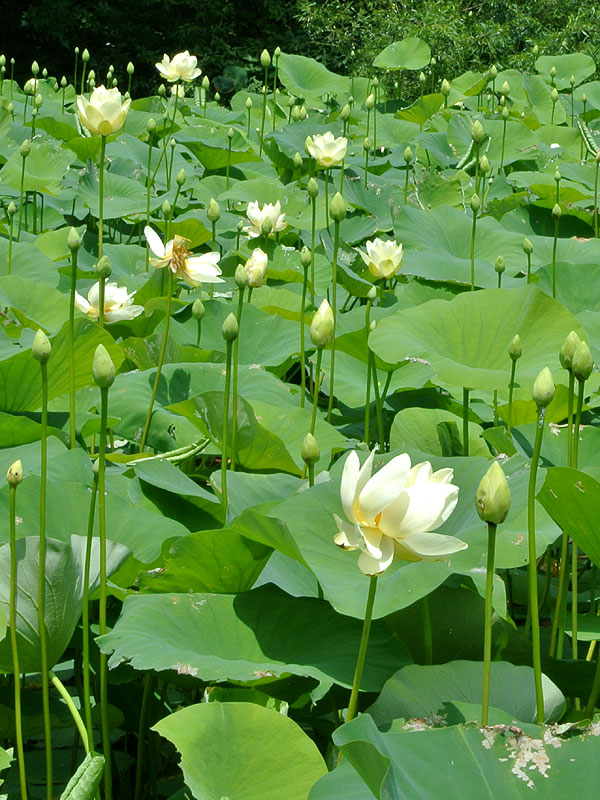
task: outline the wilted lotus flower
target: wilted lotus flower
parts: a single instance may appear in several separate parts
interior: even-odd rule
[[[201,69],[197,67],[197,57],[193,56],[187,51],[176,54],[171,61],[166,53],[164,54],[162,62],[156,63],[156,66],[163,78],[169,82],[182,81],[190,82],[196,78],[201,74]]]
[[[105,321],[110,322],[134,319],[144,311],[143,306],[133,304],[133,299],[135,292],[129,294],[126,287],[118,287],[116,282],[105,283],[104,316]],[[99,319],[99,281],[90,288],[87,300],[75,291],[75,306],[93,320]]]
[[[168,265],[174,275],[183,279],[189,286],[199,286],[202,282],[211,283],[225,282],[220,278],[221,270],[218,265],[220,254],[216,252],[205,253],[198,256],[192,256],[188,248],[190,240],[177,235],[165,245],[155,231],[147,225],[143,231],[147,241],[156,258],[151,258],[150,263],[155,267],[160,268]]]
[[[350,525],[334,515],[339,530],[334,542],[345,549],[361,549],[358,565],[365,575],[376,575],[388,568],[395,558],[411,561],[426,560],[431,561],[444,560],[455,553],[466,548],[467,544],[454,537],[432,532],[448,518],[457,504],[459,487],[452,484],[453,470],[447,468],[433,472],[430,462],[420,463],[411,468],[410,457],[406,454],[394,457],[371,478],[371,472],[375,451],[371,452],[361,469],[357,453],[353,450],[345,461],[341,483],[341,502]]]
[[[265,282],[268,263],[268,255],[260,248],[255,248],[252,253],[251,257],[247,260],[244,268],[248,279],[248,287],[255,288],[262,286]]]
[[[270,230],[271,234],[284,230],[287,226],[284,213],[281,213],[281,205],[279,201],[274,204],[265,204],[261,209],[257,201],[253,201],[248,204],[246,215],[251,224],[243,228],[243,232],[247,234],[251,239],[263,235],[263,227],[266,220],[270,221]]]
[[[366,242],[367,254],[360,250],[358,251],[369,270],[374,277],[386,279],[392,277],[401,267],[403,256],[403,246],[392,240],[383,240],[376,238],[375,240]]]
[[[89,101],[81,95],[76,98],[81,122],[92,134],[106,136],[116,132],[123,126],[131,103],[130,99],[123,101],[118,88],[107,89],[103,86],[99,86],[92,91]]]
[[[305,146],[307,151],[317,162],[322,167],[327,168],[340,165],[346,156],[348,140],[344,137],[335,138],[331,131],[328,131],[324,134],[318,134],[313,137],[308,136],[305,142]]]

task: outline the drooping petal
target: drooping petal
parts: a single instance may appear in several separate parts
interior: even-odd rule
[[[426,560],[431,561],[444,560],[454,554],[467,548],[468,544],[455,537],[437,533],[425,532],[415,534],[397,543],[397,549],[404,550],[410,557],[406,560]]]
[[[337,545],[345,549],[352,550],[356,549],[359,547],[362,540],[362,535],[357,525],[344,522],[338,515],[334,514],[334,519],[338,528],[338,533],[334,536],[334,540]]]
[[[221,270],[214,263],[213,253],[203,255],[190,257],[186,259],[186,265],[185,270],[188,276],[194,281],[212,283],[225,282],[220,276]],[[187,278],[184,274],[184,280]],[[208,259],[206,256],[210,256]]]
[[[384,537],[382,547],[381,556],[376,558],[363,551],[359,557],[358,565],[363,574],[373,576],[381,573],[391,565],[393,561],[395,552],[394,544],[393,540]]]
[[[124,321],[133,319],[142,314],[144,310],[143,306],[131,304],[132,305],[123,306],[115,308],[109,311],[105,311],[105,320],[108,322]]]
[[[367,525],[374,525],[378,515],[395,500],[399,493],[403,490],[410,467],[410,457],[406,453],[394,458],[370,478],[359,494],[358,501],[361,517]]]
[[[80,311],[86,314],[89,312],[92,307],[90,303],[76,291],[74,295],[74,300],[76,308]]]
[[[354,523],[356,519],[353,510],[353,505],[360,469],[360,463],[356,451],[351,451],[347,457],[344,466],[341,479],[340,494],[341,501],[344,512],[349,522]]]
[[[165,259],[165,247],[160,237],[149,225],[144,228],[144,234],[150,248],[154,255],[161,259]]]

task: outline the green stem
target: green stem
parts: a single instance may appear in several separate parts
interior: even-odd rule
[[[405,183],[404,188],[404,205],[407,205],[408,192],[409,180],[409,174],[410,168],[408,162],[406,165]]]
[[[369,445],[370,435],[370,400],[371,378],[371,360],[368,355],[367,362],[367,377],[365,395],[364,433],[364,441],[367,446]],[[370,331],[370,312],[372,304],[372,300],[369,298],[366,305],[365,320],[365,333],[367,340],[367,349],[370,354],[368,346],[368,338]]]
[[[153,676],[151,672],[147,672],[144,676],[144,688],[140,710],[137,744],[136,763],[135,781],[134,800],[141,800],[142,796],[143,786],[142,782],[145,753],[146,730],[150,700],[152,694],[153,680]]]
[[[538,605],[537,571],[535,531],[535,488],[543,434],[545,417],[545,407],[539,407],[536,434],[530,469],[528,492],[528,580],[529,608],[531,616],[531,631],[533,664],[536,701],[536,720],[538,724],[542,724],[544,720],[544,705],[542,683],[540,637]]]
[[[12,263],[13,235],[14,233],[14,214],[11,213],[9,223],[9,238],[8,243],[7,266],[7,275],[11,275]]]
[[[330,223],[329,214],[329,169],[324,170],[325,190],[325,220],[327,229],[329,230]]]
[[[335,339],[336,335],[337,315],[337,266],[340,234],[339,236],[340,220],[334,220],[334,241],[332,267],[332,300],[333,322],[333,331],[331,345],[330,378],[329,395],[327,417],[327,422],[330,423],[333,406],[334,394],[334,375],[335,363],[336,343]]]
[[[268,78],[268,67],[265,67],[265,73],[263,91],[263,100],[261,116],[260,146],[259,147],[259,156],[262,156],[264,141],[264,131],[266,115],[267,96]]]
[[[311,297],[311,303],[314,308],[315,304],[315,247],[316,225],[316,196],[311,199],[312,210],[311,227],[311,256],[310,275]]]
[[[470,389],[463,387],[462,421],[463,449],[463,454],[465,457],[469,456],[469,429],[468,425],[469,407],[469,395]]]
[[[322,349],[318,347],[313,391],[313,405],[311,419],[310,432],[312,436],[314,433],[316,422],[316,417],[318,405],[318,401],[321,378]]]
[[[578,379],[578,393],[577,404],[573,434],[573,442],[572,465],[576,470],[578,466],[578,456],[580,433],[580,428],[584,395],[585,381]]]
[[[108,411],[108,387],[100,387],[101,407],[98,452],[98,513],[100,548],[99,620],[99,635],[105,635],[107,630],[107,576],[106,553],[106,497],[105,484],[106,446]],[[111,757],[110,728],[108,712],[108,675],[107,655],[100,652],[100,703],[103,752],[105,760],[105,800],[112,800],[112,780]]]
[[[571,626],[572,660],[578,660],[578,621],[577,617],[578,611],[578,546],[573,539],[572,544],[571,579]]]
[[[599,176],[600,160],[596,158],[595,174],[594,187],[594,235],[597,239],[599,234],[598,231],[599,227],[598,222],[598,182]]]
[[[373,609],[377,585],[377,575],[370,577],[369,589],[361,639],[359,649],[355,670],[350,700],[346,717],[346,722],[348,722],[356,716],[358,703],[359,692],[368,644]]]
[[[145,225],[149,227],[150,221],[150,203],[151,197],[150,195],[152,183],[151,171],[152,153],[152,142],[153,138],[151,132],[149,132],[148,137],[147,175],[146,184],[146,214]],[[149,272],[149,265],[150,249],[148,241],[146,240],[145,249],[146,247],[145,260],[145,271]]]
[[[140,444],[140,453],[143,453],[146,443],[149,431],[154,404],[158,388],[162,368],[164,361],[168,337],[171,311],[171,306],[173,286],[173,273],[169,266],[167,266],[168,272],[167,301],[167,307],[165,321],[165,325],[154,382],[151,397]]]
[[[50,670],[49,676],[52,683],[59,692],[70,712],[82,740],[86,755],[90,752],[89,740],[85,725],[77,708],[71,696],[63,684],[55,673]]]
[[[505,151],[506,131],[507,121],[505,118],[503,121],[503,129],[501,149],[501,158],[499,170],[499,174],[501,174],[503,170],[504,162]]]
[[[98,487],[98,472],[94,470],[88,517],[88,522],[83,584],[82,611],[82,644],[83,666],[83,708],[89,741],[93,743],[93,729],[90,682],[91,673],[90,666],[90,626],[89,583],[94,521]]]
[[[70,294],[69,317],[69,391],[70,401],[69,405],[70,411],[70,448],[74,449],[76,445],[75,406],[75,354],[74,331],[75,305],[75,298],[77,275],[77,266],[78,250],[74,248],[71,252],[71,275]]]
[[[277,95],[278,66],[279,58],[274,58],[274,68],[273,91],[273,109],[272,126],[272,130],[275,131],[276,127],[276,107],[277,103],[276,99]]]
[[[365,170],[364,179],[364,186],[366,190],[368,187],[368,171],[369,155],[369,151],[366,147],[365,150],[365,165],[364,172]]]
[[[305,313],[308,278],[308,265],[304,266],[303,281],[300,316],[300,355],[301,377],[301,391],[300,404],[303,409],[305,407],[306,381],[306,368],[305,345]]]
[[[373,378],[373,384],[375,397],[376,417],[377,419],[379,445],[382,451],[384,447],[384,434],[382,401],[380,396],[378,378],[375,363],[375,357],[373,351],[369,349],[369,352],[368,356],[371,367],[371,374]]]
[[[568,423],[568,438],[567,442],[568,446],[568,465],[569,467],[573,466],[573,409],[575,376],[571,369],[569,369],[568,405],[567,419]]]
[[[424,651],[424,663],[427,665],[433,665],[433,643],[431,617],[428,597],[426,594],[420,601],[423,631]]]
[[[509,387],[508,414],[508,431],[510,434],[512,427],[512,421],[513,399],[513,394],[515,382],[516,368],[516,359],[511,359],[511,373]]]
[[[9,622],[13,669],[14,693],[15,728],[19,775],[21,799],[27,800],[27,789],[22,728],[21,695],[21,679],[18,652],[17,633],[17,565],[16,542],[16,484],[10,484],[9,491],[9,517],[10,539],[10,612]]]
[[[104,167],[106,143],[106,136],[101,136],[100,160],[99,167],[99,206],[98,229],[98,259],[102,258],[103,254],[103,214],[104,192]],[[103,326],[104,318],[103,303],[100,307],[100,315],[99,322],[101,328]]]
[[[238,361],[239,341],[241,330],[241,326],[244,295],[244,288],[239,288],[238,299],[238,306],[236,315],[238,324],[238,335],[234,341],[233,346],[232,385],[232,416],[231,439],[231,471],[236,471],[237,449],[237,423],[238,401]]]
[[[483,685],[482,706],[481,727],[487,726],[488,722],[489,699],[491,670],[492,628],[493,604],[493,592],[496,534],[497,524],[488,521],[488,540],[486,574],[484,646],[484,664]]]
[[[531,279],[531,255],[529,252],[527,255],[527,263],[528,261],[527,268],[527,284],[529,284]]]
[[[150,184],[153,184],[162,161],[162,159],[166,157],[166,150],[174,132],[176,112],[177,112],[178,98],[178,83],[175,83],[176,89],[174,96],[174,102],[173,113],[169,133],[163,139],[163,147],[160,153],[151,178]]]
[[[17,241],[20,241],[21,232],[22,228],[22,221],[24,205],[24,185],[26,165],[26,160],[27,156],[25,154],[22,158],[21,174],[20,178],[19,201],[19,214],[17,230]]]
[[[555,218],[554,231],[553,245],[552,254],[552,297],[556,299],[556,261],[557,245],[559,229],[559,217]]]
[[[477,213],[477,209],[472,212],[473,216],[471,233],[470,254],[470,275],[471,281],[470,290],[475,291],[475,245],[476,233]]]
[[[564,628],[564,615],[568,576],[568,555],[569,537],[567,533],[563,532],[561,539],[561,546],[560,563],[558,579],[558,589],[555,604],[549,651],[549,656],[554,657],[558,652],[560,647],[561,657],[562,655],[562,644]]]
[[[229,415],[229,405],[231,382],[232,356],[233,342],[229,339],[227,342],[226,367],[226,371],[224,393],[224,408],[223,421],[222,444],[221,471],[222,497],[225,519],[227,514],[227,466]]]
[[[493,423],[494,427],[498,426],[499,422],[498,417],[498,390],[494,390],[493,395]]]
[[[584,711],[584,717],[591,720],[593,717],[594,710],[600,694],[600,655],[596,662],[596,668],[593,682],[588,701]]]
[[[228,135],[228,149],[227,153],[226,176],[226,189],[228,192],[230,185],[230,170],[231,158],[232,140]]]

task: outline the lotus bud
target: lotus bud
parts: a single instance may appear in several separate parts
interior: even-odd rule
[[[301,120],[301,110],[299,106],[294,106],[292,110],[292,121],[297,122]]]
[[[252,98],[251,97],[247,97],[245,102],[245,106],[247,110],[250,110],[252,108],[253,104]]]
[[[581,100],[583,104],[586,104],[587,102],[587,94],[583,93],[581,96]]]
[[[555,391],[555,387],[552,374],[549,368],[545,367],[538,375],[533,385],[532,394],[532,398],[539,407],[545,407],[552,401]]]
[[[155,132],[157,125],[156,127],[156,122],[153,118],[149,118],[146,124],[146,131],[151,135]]]
[[[489,73],[490,77],[494,80],[497,77],[498,71],[495,65],[493,63],[490,68]]]
[[[7,208],[7,213],[10,218],[14,217],[15,213],[16,215],[17,208],[14,202],[14,201],[11,200]]]
[[[451,89],[451,85],[449,81],[447,79],[443,79],[441,85],[441,93],[444,97],[448,97],[450,93]]]
[[[511,341],[508,350],[509,355],[512,361],[517,361],[521,357],[522,353],[522,345],[520,335],[516,334]]]
[[[31,148],[30,143],[28,139],[25,139],[20,146],[20,154],[23,158],[27,157],[30,153]]]
[[[562,177],[560,172],[557,167],[554,173],[554,179],[556,183],[559,183]]]
[[[293,159],[294,168],[299,170],[302,166],[303,161],[301,156],[300,153],[296,152]]]
[[[61,88],[66,88],[67,84],[68,85],[66,77],[63,75],[61,78],[60,84]]]
[[[307,111],[306,107],[303,105],[299,107],[299,118],[301,122],[307,118]]]
[[[176,176],[176,182],[179,187],[181,187],[185,184],[186,180],[186,173],[184,168],[182,167],[178,172]]]
[[[476,213],[479,211],[480,207],[480,199],[477,193],[474,193],[471,198],[470,203],[470,207],[473,212]]]
[[[301,455],[303,460],[307,466],[313,466],[320,460],[320,450],[317,442],[315,438],[312,434],[308,433],[304,439],[301,450]]]
[[[102,389],[108,389],[114,382],[116,373],[114,364],[107,350],[103,344],[99,344],[95,351],[92,367],[92,372],[95,383]]]
[[[342,221],[346,217],[347,209],[347,204],[342,195],[338,191],[332,199],[329,208],[329,212],[332,219],[337,222]]]
[[[480,121],[476,120],[473,124],[471,132],[472,140],[477,144],[482,143],[484,136],[484,130],[482,125]]]
[[[432,56],[430,60],[430,67],[433,68],[436,66],[437,62],[435,58],[435,57]]]
[[[539,46],[536,44],[535,44],[532,49],[532,53],[534,57],[537,57],[539,53]]]
[[[194,319],[198,321],[204,317],[205,313],[205,307],[201,299],[196,299],[193,303],[191,312]]]
[[[39,67],[38,62],[34,60],[32,63],[31,67],[31,71],[33,76],[36,77],[39,72]]]
[[[312,259],[312,255],[310,249],[305,245],[300,252],[300,257],[302,268],[306,269],[310,266]]]
[[[296,98],[292,95],[290,95],[288,99],[288,100],[287,104],[289,108],[293,108],[293,107],[296,103]]]
[[[166,199],[162,202],[161,210],[164,217],[164,218],[168,218],[170,216],[172,208],[170,202]]]
[[[14,109],[14,104],[11,102],[10,102],[7,107],[7,109],[11,115],[13,115]]]
[[[369,137],[366,137],[363,141],[363,150],[367,153],[371,150],[372,146],[372,145],[371,141]]]
[[[369,94],[365,101],[365,108],[368,110],[372,110],[375,104],[375,97],[373,93],[372,93],[370,94]]]
[[[555,66],[552,66],[549,73],[551,78],[553,79],[556,77],[557,71]]]
[[[221,213],[220,208],[217,202],[214,198],[211,198],[207,207],[206,213],[208,218],[211,223],[216,223],[220,219]]]
[[[88,79],[91,80],[95,80],[96,74],[95,75],[95,70],[91,69],[88,74]]]
[[[111,276],[112,271],[110,259],[105,255],[98,260],[95,266],[95,271],[99,278],[107,278]]]
[[[500,93],[505,97],[509,96],[510,90],[510,84],[506,80],[502,85],[500,89]]]
[[[479,165],[480,172],[484,175],[488,173],[490,169],[490,164],[488,159],[485,154],[480,158]]]
[[[343,121],[347,121],[349,118],[351,114],[351,108],[350,106],[347,102],[342,108],[340,112],[340,117]]]
[[[571,75],[569,81],[570,84],[572,88],[574,87],[576,80],[574,75]]]
[[[504,471],[498,462],[494,461],[480,482],[476,492],[476,507],[478,514],[482,521],[496,525],[503,523],[509,513],[511,499],[510,492]]]
[[[239,325],[236,316],[231,312],[226,318],[223,323],[221,333],[226,342],[234,341],[239,335]]]
[[[45,364],[51,356],[51,344],[46,334],[42,329],[38,329],[35,334],[32,345],[32,354],[35,359],[41,363]]]
[[[559,354],[559,358],[561,365],[564,369],[571,370],[573,357],[578,345],[580,344],[581,340],[577,333],[575,331],[571,331],[564,341]]]
[[[3,67],[6,65],[6,58],[4,54],[3,54],[1,55],[0,56],[0,66]]]
[[[126,67],[126,71],[128,75],[132,76],[134,73],[134,67],[133,62],[129,61]]]
[[[231,140],[234,138],[234,132],[233,128],[230,127],[227,132],[227,137],[230,141]]]
[[[318,184],[314,177],[311,177],[307,184],[307,191],[310,198],[314,199],[318,196],[319,192]]]
[[[23,478],[23,472],[22,463],[20,459],[11,464],[8,469],[6,477],[9,486],[14,487],[18,486],[22,482]]]
[[[166,88],[164,84],[161,84],[158,89],[158,94],[159,96],[164,98],[166,94]]]
[[[553,87],[550,94],[552,103],[556,103],[558,101],[559,95],[558,90],[554,87]]]
[[[328,299],[324,299],[315,313],[310,326],[310,334],[312,342],[317,348],[321,349],[327,346],[332,340],[334,329],[334,319],[333,312],[327,300]]]
[[[506,106],[506,97],[502,95],[499,100],[500,107],[503,107],[505,104]]]
[[[371,301],[375,300],[377,296],[377,288],[376,286],[372,286],[369,290],[367,296],[367,298]]]
[[[244,289],[248,287],[249,279],[248,273],[246,270],[245,265],[239,264],[236,269],[234,278],[236,286],[240,289]]]
[[[578,381],[582,382],[588,380],[593,369],[593,360],[589,346],[586,341],[580,341],[574,353],[572,360],[572,371]]]
[[[376,76],[374,76],[372,80],[372,85],[376,87],[376,89],[379,85],[379,78]]]
[[[270,216],[266,216],[263,220],[261,224],[261,232],[264,236],[268,237],[271,233],[273,229],[273,222]]]
[[[43,99],[42,95],[38,93],[35,97],[33,102],[34,102],[35,107],[39,109],[42,105],[43,103]]]
[[[271,62],[271,59],[269,54],[267,50],[265,48],[261,53],[260,57],[260,61],[261,65],[264,69],[268,68]]]
[[[407,146],[404,151],[404,152],[403,156],[406,163],[408,164],[412,161],[413,155],[412,149],[408,146]]]
[[[76,228],[72,227],[71,226],[67,238],[67,245],[69,249],[72,253],[77,251],[81,246],[81,239],[78,232]]]
[[[279,46],[277,46],[274,51],[274,58],[277,59],[279,58],[281,54],[281,50]]]
[[[204,91],[208,91],[210,87],[210,83],[209,79],[207,75],[204,75],[201,84],[201,86]]]
[[[82,53],[81,58],[83,62],[88,62],[90,58],[90,56],[89,52],[87,48],[85,48]]]
[[[526,236],[523,240],[522,244],[522,248],[525,254],[527,255],[531,255],[533,251],[534,248],[532,243]]]
[[[505,263],[504,259],[500,254],[496,259],[494,267],[495,271],[499,274],[502,274],[505,270]]]
[[[559,220],[562,215],[562,212],[559,204],[555,203],[552,209],[552,215],[555,220]]]
[[[501,116],[504,121],[508,120],[509,114],[509,110],[507,106],[502,107]]]
[[[418,78],[420,85],[423,86],[426,82],[427,79],[425,73],[422,71],[421,71]]]

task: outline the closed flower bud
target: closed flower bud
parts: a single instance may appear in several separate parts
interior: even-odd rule
[[[503,120],[507,120],[510,114],[509,110],[507,106],[503,106],[501,113],[501,116]]]
[[[247,97],[245,102],[245,106],[248,110],[252,108],[253,104],[252,98],[251,97]]]
[[[560,172],[557,167],[556,171],[555,169],[554,178],[555,182],[559,183],[562,177]]]
[[[413,157],[413,153],[411,148],[408,145],[405,149],[403,156],[405,161],[407,164],[411,162]]]
[[[496,272],[500,274],[504,272],[505,268],[505,263],[504,259],[500,254],[496,259],[495,263],[494,268]]]
[[[217,222],[220,218],[221,215],[220,208],[217,202],[214,198],[211,198],[207,207],[207,216],[210,222]]]
[[[34,336],[32,347],[32,356],[38,361],[42,363],[46,363],[50,357],[51,353],[51,345],[49,339],[42,329],[38,329]]]
[[[342,195],[338,191],[332,199],[329,208],[330,217],[335,221],[340,222],[346,217],[347,209],[347,204]]]
[[[63,75],[61,78],[60,84],[61,88],[66,88],[67,84],[68,85],[66,77]]]
[[[373,93],[372,93],[370,94],[369,94],[365,101],[365,108],[368,110],[374,109],[373,108],[375,104],[375,97]]]
[[[564,341],[559,354],[559,358],[561,365],[564,369],[571,370],[572,366],[573,357],[578,345],[580,344],[581,340],[577,333],[575,331],[571,331]]]
[[[369,137],[366,137],[363,141],[363,149],[365,152],[369,152],[371,150],[372,146],[372,145],[371,141]]]
[[[372,301],[376,299],[377,295],[377,288],[376,286],[372,286],[369,291],[367,295],[367,298]]]
[[[39,72],[39,67],[38,62],[34,60],[32,63],[31,68],[32,75],[35,77]]]
[[[314,315],[310,327],[310,334],[312,342],[317,348],[321,349],[327,346],[332,340],[334,328],[334,319],[333,312],[327,300],[328,299],[324,299]]]
[[[161,84],[158,89],[158,94],[160,97],[164,97],[166,94],[166,88],[164,84]]]
[[[34,106],[39,109],[42,105],[43,103],[43,99],[42,95],[38,93],[35,97],[33,103],[34,101]]]
[[[15,203],[11,200],[7,208],[7,212],[9,216],[9,217],[13,217],[16,213],[17,209]]]
[[[92,368],[92,372],[95,383],[101,388],[109,388],[114,382],[116,373],[114,364],[109,354],[104,345],[99,344],[94,355]]]
[[[545,407],[552,401],[555,391],[555,387],[552,374],[549,368],[545,367],[538,375],[533,385],[532,394],[532,398],[539,407]]]
[[[260,59],[261,66],[265,69],[270,65],[271,61],[270,55],[266,49],[264,49],[261,54]]]
[[[497,77],[498,71],[495,65],[493,64],[489,70],[489,74],[492,79],[494,79]]]
[[[81,245],[81,239],[75,227],[71,227],[68,234],[67,239],[67,246],[71,252],[77,251]]]
[[[537,57],[539,53],[539,46],[536,44],[535,44],[532,49],[532,53],[534,57]]]
[[[147,121],[146,128],[147,132],[150,134],[154,133],[156,129],[156,121],[152,118],[151,118]]]
[[[576,80],[574,75],[571,75],[569,80],[571,87],[574,87]]]
[[[0,66],[2,66],[2,67],[6,65],[6,58],[4,54],[0,55]]]
[[[165,199],[162,204],[161,209],[163,215],[166,219],[171,213],[172,208],[169,201]]]
[[[210,87],[210,81],[207,75],[204,75],[203,80],[202,78],[201,86],[204,91],[207,91]]]
[[[436,66],[437,62],[436,58],[432,56],[430,60],[430,64],[431,68],[434,68]]]
[[[248,285],[248,274],[243,264],[239,264],[236,269],[234,277],[235,282],[236,286],[240,289],[245,289]]]
[[[179,187],[181,187],[185,184],[186,180],[186,173],[184,168],[182,167],[178,172],[176,176],[176,182]]]
[[[221,332],[224,340],[227,341],[233,341],[239,336],[239,326],[236,317],[232,312],[226,318],[223,323]]]
[[[99,278],[107,278],[111,276],[112,271],[110,259],[104,254],[95,265],[95,271]]]
[[[292,110],[292,119],[295,123],[296,122],[300,121],[301,117],[301,111],[300,106],[295,105]]]
[[[557,87],[553,87],[550,94],[552,103],[556,103],[558,100],[559,94],[557,89],[555,88]]]
[[[522,345],[520,335],[516,334],[511,341],[508,350],[509,355],[512,361],[516,361],[521,357],[522,353]]]
[[[347,102],[342,108],[340,112],[340,117],[343,121],[347,121],[349,118],[351,114],[351,108],[350,106]]]
[[[200,320],[204,317],[205,313],[205,307],[201,299],[196,299],[192,305],[192,317],[196,320]]]
[[[248,280],[248,286],[251,288],[257,288],[265,284],[268,264],[268,255],[260,248],[255,248],[252,252],[251,256],[246,262],[244,267]]]
[[[451,85],[449,81],[447,79],[443,79],[442,81],[441,88],[441,93],[444,97],[448,97],[450,93],[451,89]]]
[[[507,80],[502,85],[500,89],[500,93],[505,97],[509,95],[510,91],[510,86]]]
[[[274,58],[279,58],[281,54],[281,48],[278,46],[277,46],[274,51]]]
[[[20,146],[20,155],[25,158],[29,155],[31,150],[31,146],[29,140],[25,139]]]
[[[306,269],[311,263],[312,257],[310,249],[305,245],[300,252],[300,257],[302,266]]]
[[[488,159],[485,154],[480,158],[479,165],[480,172],[484,175],[490,170],[490,164]]]
[[[290,95],[288,99],[288,100],[287,104],[289,108],[293,108],[296,103],[296,99],[295,96],[291,95]]]
[[[296,152],[293,159],[294,168],[296,169],[300,169],[302,165],[302,157],[300,153]]]
[[[480,199],[478,195],[479,194],[474,193],[471,198],[470,203],[470,207],[473,212],[476,213],[479,211],[480,207]]]
[[[319,193],[318,183],[314,178],[310,178],[307,184],[307,191],[310,198],[313,199],[317,197]]]
[[[8,483],[10,487],[15,487],[22,482],[23,478],[23,471],[22,464],[21,460],[17,460],[10,465],[7,472],[6,478]]]
[[[584,341],[580,341],[574,353],[572,361],[572,367],[573,373],[578,381],[582,382],[588,380],[593,369],[593,359],[588,344]]]
[[[526,236],[523,240],[522,244],[522,248],[525,254],[527,255],[531,255],[533,251],[534,248],[532,243]]]
[[[423,85],[425,84],[427,79],[425,73],[422,71],[421,71],[418,78],[420,84]]]
[[[234,132],[233,128],[230,127],[227,132],[227,138],[230,140],[232,140],[234,136]]]
[[[558,219],[562,216],[562,212],[559,204],[555,203],[552,209],[552,215],[554,219]]]
[[[317,442],[315,438],[312,434],[308,433],[304,439],[301,450],[301,455],[303,460],[308,466],[312,466],[317,463],[320,457],[320,450]]]
[[[555,66],[552,66],[550,70],[550,77],[552,78],[556,77],[557,71]]]
[[[484,130],[482,125],[480,121],[476,120],[473,124],[471,132],[472,140],[476,143],[482,143],[484,136]]]
[[[89,61],[90,56],[89,52],[87,48],[85,48],[82,53],[81,58],[83,62],[85,62]]]
[[[480,482],[476,494],[476,508],[479,516],[484,522],[498,525],[505,521],[509,511],[511,499],[510,492],[504,471],[498,462],[494,461]]]

